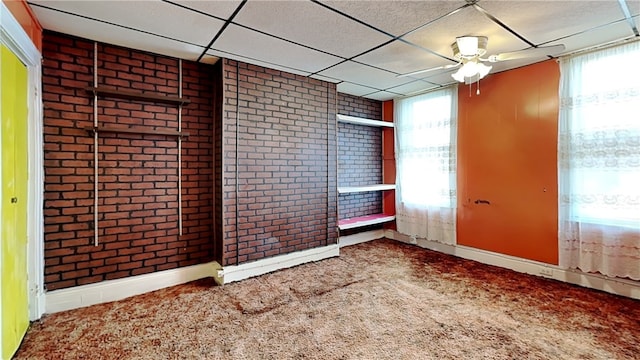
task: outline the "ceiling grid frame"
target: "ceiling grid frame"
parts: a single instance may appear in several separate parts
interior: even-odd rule
[[[503,31],[489,36],[487,54],[566,44],[566,51],[552,56],[561,56],[605,45],[639,38],[640,0],[596,0],[586,3],[567,0],[548,2],[542,8],[535,0],[518,2],[487,0],[430,1],[422,4],[410,1],[370,2],[365,5],[357,2],[312,0],[299,4],[289,1],[270,2],[268,6],[253,0],[230,0],[222,2],[209,2],[186,0],[170,0],[114,2],[105,8],[106,0],[92,2],[92,6],[75,1],[28,0],[29,4],[45,29],[188,60],[213,63],[221,56],[338,83],[338,91],[379,100],[385,100],[409,95],[424,84],[425,90],[452,84],[451,71],[445,70],[394,80],[395,76],[428,68],[455,63],[450,45],[458,35],[487,36],[488,29],[479,23],[461,33],[455,27],[438,31],[442,24],[464,24],[471,8]],[[494,73],[545,60],[548,56],[494,63]],[[270,19],[260,18],[260,9],[269,8]],[[202,43],[207,29],[214,30],[207,44]],[[429,37],[437,48],[419,43]],[[359,29],[357,37],[345,29]],[[150,19],[160,19],[157,26]],[[146,18],[139,14],[147,10]],[[249,51],[255,46],[260,51]],[[331,45],[333,40],[343,42]]]

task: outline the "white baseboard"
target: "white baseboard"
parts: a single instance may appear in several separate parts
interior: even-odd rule
[[[213,277],[218,284],[222,284],[237,281],[309,262],[316,261],[340,255],[338,244],[328,246],[306,250],[233,266],[221,267],[217,262],[213,262],[125,278],[112,280],[65,289],[50,291],[45,293],[45,313],[54,313],[117,300],[208,277]]]
[[[315,248],[254,261],[232,266],[225,266],[223,269],[223,283],[225,284],[261,275],[278,270],[296,266],[304,263],[322,260],[327,258],[339,256],[339,246],[336,244]]]
[[[553,279],[589,288],[636,299],[640,299],[640,282],[626,279],[612,278],[597,274],[584,273],[579,271],[563,269],[557,266],[539,262],[459,245],[447,245],[422,239],[413,240],[408,236],[393,230],[385,230],[385,237],[402,242],[416,245],[420,247],[463,258],[483,263],[513,270],[519,272]]]
[[[51,291],[45,293],[45,313],[53,313],[108,302],[120,300],[132,296],[208,277],[215,277],[220,266],[217,262],[203,264],[162,271],[119,279],[103,281],[98,283],[83,285],[71,288]]]
[[[385,237],[385,232],[382,228],[377,230],[374,230],[358,233],[352,235],[342,236],[339,237],[339,246],[340,248],[365,242],[370,241],[381,238]]]

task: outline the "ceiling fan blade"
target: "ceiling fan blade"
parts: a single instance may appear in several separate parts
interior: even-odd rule
[[[421,70],[412,72],[404,74],[397,75],[398,78],[411,76],[420,74],[432,71],[447,69],[453,68],[458,66],[462,63],[458,63],[456,64],[452,64]]]
[[[488,57],[489,62],[495,62],[502,61],[513,60],[532,57],[538,57],[547,55],[552,56],[561,52],[565,49],[565,46],[561,44],[557,45],[543,47],[531,48],[523,50],[492,55]]]

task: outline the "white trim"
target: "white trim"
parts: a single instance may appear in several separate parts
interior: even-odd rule
[[[372,215],[364,216],[360,218],[355,218],[339,220],[338,225],[339,230],[344,230],[357,228],[361,227],[389,222],[395,220],[395,215],[377,214],[372,214]],[[356,222],[342,223],[342,225],[340,221],[351,220],[356,219]],[[369,217],[373,215],[380,215],[379,216],[372,218]]]
[[[383,121],[379,120],[375,120],[364,118],[337,114],[337,118],[338,122],[343,123],[347,123],[359,125],[379,127],[394,127],[394,123],[392,122]]]
[[[223,269],[223,279],[225,284],[261,275],[278,270],[288,268],[309,262],[313,262],[333,257],[339,256],[339,246],[336,244],[310,249],[263,259],[232,266],[225,266]]]
[[[459,257],[524,273],[553,279],[589,288],[636,299],[640,299],[640,282],[624,279],[612,278],[597,274],[584,273],[579,271],[562,269],[558,266],[516,257],[459,245],[447,245],[422,239],[413,242],[410,237],[393,230],[385,230],[385,237],[406,243],[413,243],[420,247]]]
[[[347,246],[353,245],[378,239],[385,237],[385,230],[381,229],[377,229],[379,230],[374,230],[362,232],[350,235],[344,236],[339,236],[339,247],[341,248]]]
[[[107,302],[116,301],[129,297],[169,287],[212,276],[221,266],[216,262],[202,264],[162,271],[119,279],[103,281],[98,283],[83,285],[71,288],[52,291],[46,293],[46,313],[52,313],[74,309]]]
[[[44,240],[43,196],[44,190],[42,112],[41,73],[41,62],[42,56],[29,37],[4,4],[0,1],[0,42],[9,48],[28,68],[29,83],[28,96],[29,107],[28,130],[28,159],[29,163],[28,174],[27,244],[28,248],[27,253],[29,301],[29,320],[35,320],[40,318],[44,311],[44,252],[43,248]]]

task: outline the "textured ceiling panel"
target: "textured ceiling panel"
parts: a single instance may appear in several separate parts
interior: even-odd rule
[[[395,87],[394,87],[387,90],[397,93],[402,94],[406,96],[436,88],[441,86],[436,84],[418,80],[413,82]]]
[[[249,1],[235,18],[234,22],[278,36],[302,44],[343,57],[351,57],[390,40],[390,37],[351,20],[319,5],[305,1]]]
[[[343,82],[337,85],[337,92],[345,93],[357,96],[362,96],[376,91],[376,89],[347,82]]]
[[[554,1],[549,7],[539,1],[481,1],[479,5],[517,32],[535,44],[539,44],[582,32],[595,27],[624,19],[624,15],[617,1],[613,0],[605,1]]]
[[[630,27],[626,21],[620,21],[613,24],[585,32],[549,43],[548,45],[564,44],[566,48],[564,53],[569,53],[589,48],[596,44],[603,44],[622,39],[628,38],[634,35]]]
[[[334,83],[340,83],[341,81],[341,80],[317,74],[310,75],[311,78],[313,78],[324,81]]]
[[[640,16],[640,0],[628,0],[626,1],[630,10],[632,16],[637,17],[639,14]]]
[[[212,49],[235,54],[247,58],[251,58],[264,62],[296,69],[308,72],[315,72],[339,62],[340,58],[313,50],[281,40],[250,30],[232,24],[228,26],[218,40],[213,44]]]
[[[464,0],[452,1],[398,1],[378,0],[376,1],[323,1],[324,4],[366,23],[395,36],[400,36],[448,13],[466,4]]]
[[[490,20],[484,15],[472,7],[468,7],[456,13],[440,20],[424,28],[405,37],[405,40],[432,50],[442,55],[449,57],[454,57],[450,46],[458,36],[471,35],[488,37],[487,55],[505,52],[520,50],[530,46]]]
[[[391,92],[383,91],[379,91],[381,92],[370,93],[372,94],[367,94],[366,97],[372,99],[382,101],[390,100],[394,98],[402,97],[402,95]]]
[[[133,31],[116,26],[90,20],[42,8],[34,7],[34,11],[44,28],[101,42],[152,52],[159,54],[191,60],[196,60],[205,48],[148,34],[143,32]]]
[[[184,6],[215,16],[222,18],[226,18],[230,17],[235,10],[240,4],[243,1],[239,0],[209,1],[198,0],[194,1],[184,0],[170,0],[173,2],[180,5]]]
[[[413,81],[413,79],[403,78],[397,78],[395,74],[350,61],[349,61],[318,73],[321,75],[337,78],[354,83],[375,88],[381,90],[407,83]]]
[[[444,59],[424,50],[407,44],[400,41],[394,41],[394,42],[372,51],[364,55],[354,58],[355,61],[378,67],[401,74],[434,67],[440,65]]]
[[[221,28],[224,22],[198,13],[183,9],[161,1],[46,1],[38,0],[31,3],[37,4],[106,22],[129,27],[202,46],[206,46],[210,40]],[[37,10],[37,6],[32,7]],[[87,35],[78,35],[83,37]]]
[[[267,62],[262,61],[258,59],[245,57],[237,54],[221,51],[209,49],[206,54],[208,56],[221,58],[225,58],[235,60],[242,62],[260,66],[272,69],[305,76],[309,76],[310,72],[298,69]]]
[[[431,83],[438,84],[443,86],[457,82],[450,75],[456,72],[458,68],[454,68],[454,69],[442,71],[438,73],[430,74],[421,79],[427,81]]]

